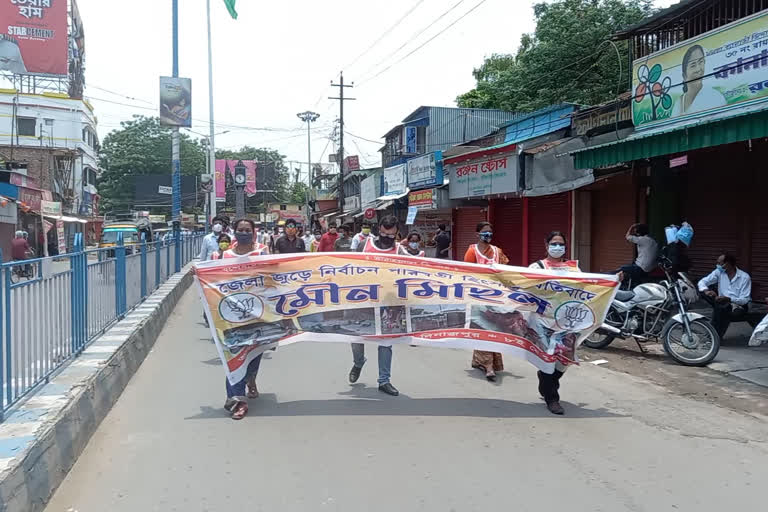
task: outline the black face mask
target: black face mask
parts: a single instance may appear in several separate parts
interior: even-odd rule
[[[386,249],[391,248],[395,243],[395,238],[393,237],[380,236],[378,239],[378,244],[381,248]]]

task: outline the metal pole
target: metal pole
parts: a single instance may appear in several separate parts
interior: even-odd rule
[[[213,86],[212,49],[211,24],[211,17],[210,0],[207,0],[207,20],[208,42],[208,62],[209,96],[209,129],[210,133],[209,138],[209,173],[213,174],[214,181],[214,185],[209,196],[210,218],[217,216],[215,168],[214,117]]]
[[[245,218],[244,192],[245,186],[237,185],[236,188],[236,219]]]
[[[181,202],[180,192],[181,186],[180,161],[180,136],[178,127],[174,127],[172,133],[172,187],[173,191],[172,202],[172,213],[174,236],[176,243],[175,271],[179,272],[181,269],[180,251],[178,249],[178,245],[180,238]],[[173,49],[173,77],[179,77],[178,62],[178,0],[172,0],[172,33],[173,41],[172,45]]]
[[[307,126],[308,148],[308,171],[309,179],[311,180],[312,171],[311,160],[311,120],[307,118]]]

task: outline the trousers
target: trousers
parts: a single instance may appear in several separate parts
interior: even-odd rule
[[[378,380],[378,384],[382,385],[390,382],[391,375],[392,353],[392,347],[379,345],[378,348],[378,367],[379,373]],[[366,361],[365,355],[365,346],[361,343],[352,343],[353,363],[355,367],[362,368]]]
[[[560,400],[559,390],[560,384],[560,379],[565,373],[559,370],[555,370],[553,374],[547,374],[540,371],[537,372],[539,383],[538,390],[547,403],[549,403]]]

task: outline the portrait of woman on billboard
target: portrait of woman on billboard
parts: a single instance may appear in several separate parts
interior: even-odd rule
[[[725,99],[721,93],[709,86],[705,87],[704,80],[706,73],[706,63],[705,50],[701,45],[695,44],[688,48],[682,59],[682,85],[683,93],[678,102],[678,110],[675,115],[681,115],[703,111],[726,105]]]

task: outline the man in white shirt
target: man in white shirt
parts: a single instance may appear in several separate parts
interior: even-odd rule
[[[737,268],[735,255],[728,253],[719,255],[715,271],[698,281],[698,290],[703,293],[706,301],[713,305],[713,314],[712,323],[722,339],[725,334],[731,321],[741,321],[746,317],[751,294],[751,278],[747,273]],[[713,285],[717,285],[717,291],[710,289]]]
[[[364,247],[367,240],[369,238],[373,239],[375,237],[372,233],[372,224],[368,221],[364,221],[362,224],[361,232],[354,235],[350,248],[351,252],[362,251],[361,247]]]
[[[212,226],[212,232],[205,236],[203,239],[201,250],[198,258],[202,261],[206,261],[211,258],[212,255],[219,250],[218,239],[219,236],[226,227],[226,224],[223,218],[217,216],[213,219]]]
[[[653,238],[649,236],[649,231],[647,225],[643,224],[635,224],[630,227],[625,236],[627,241],[637,246],[637,257],[633,264],[623,266],[620,271],[624,273],[624,279],[631,279],[633,286],[644,282],[647,278],[648,273],[652,271],[656,265],[658,253],[658,244]]]

